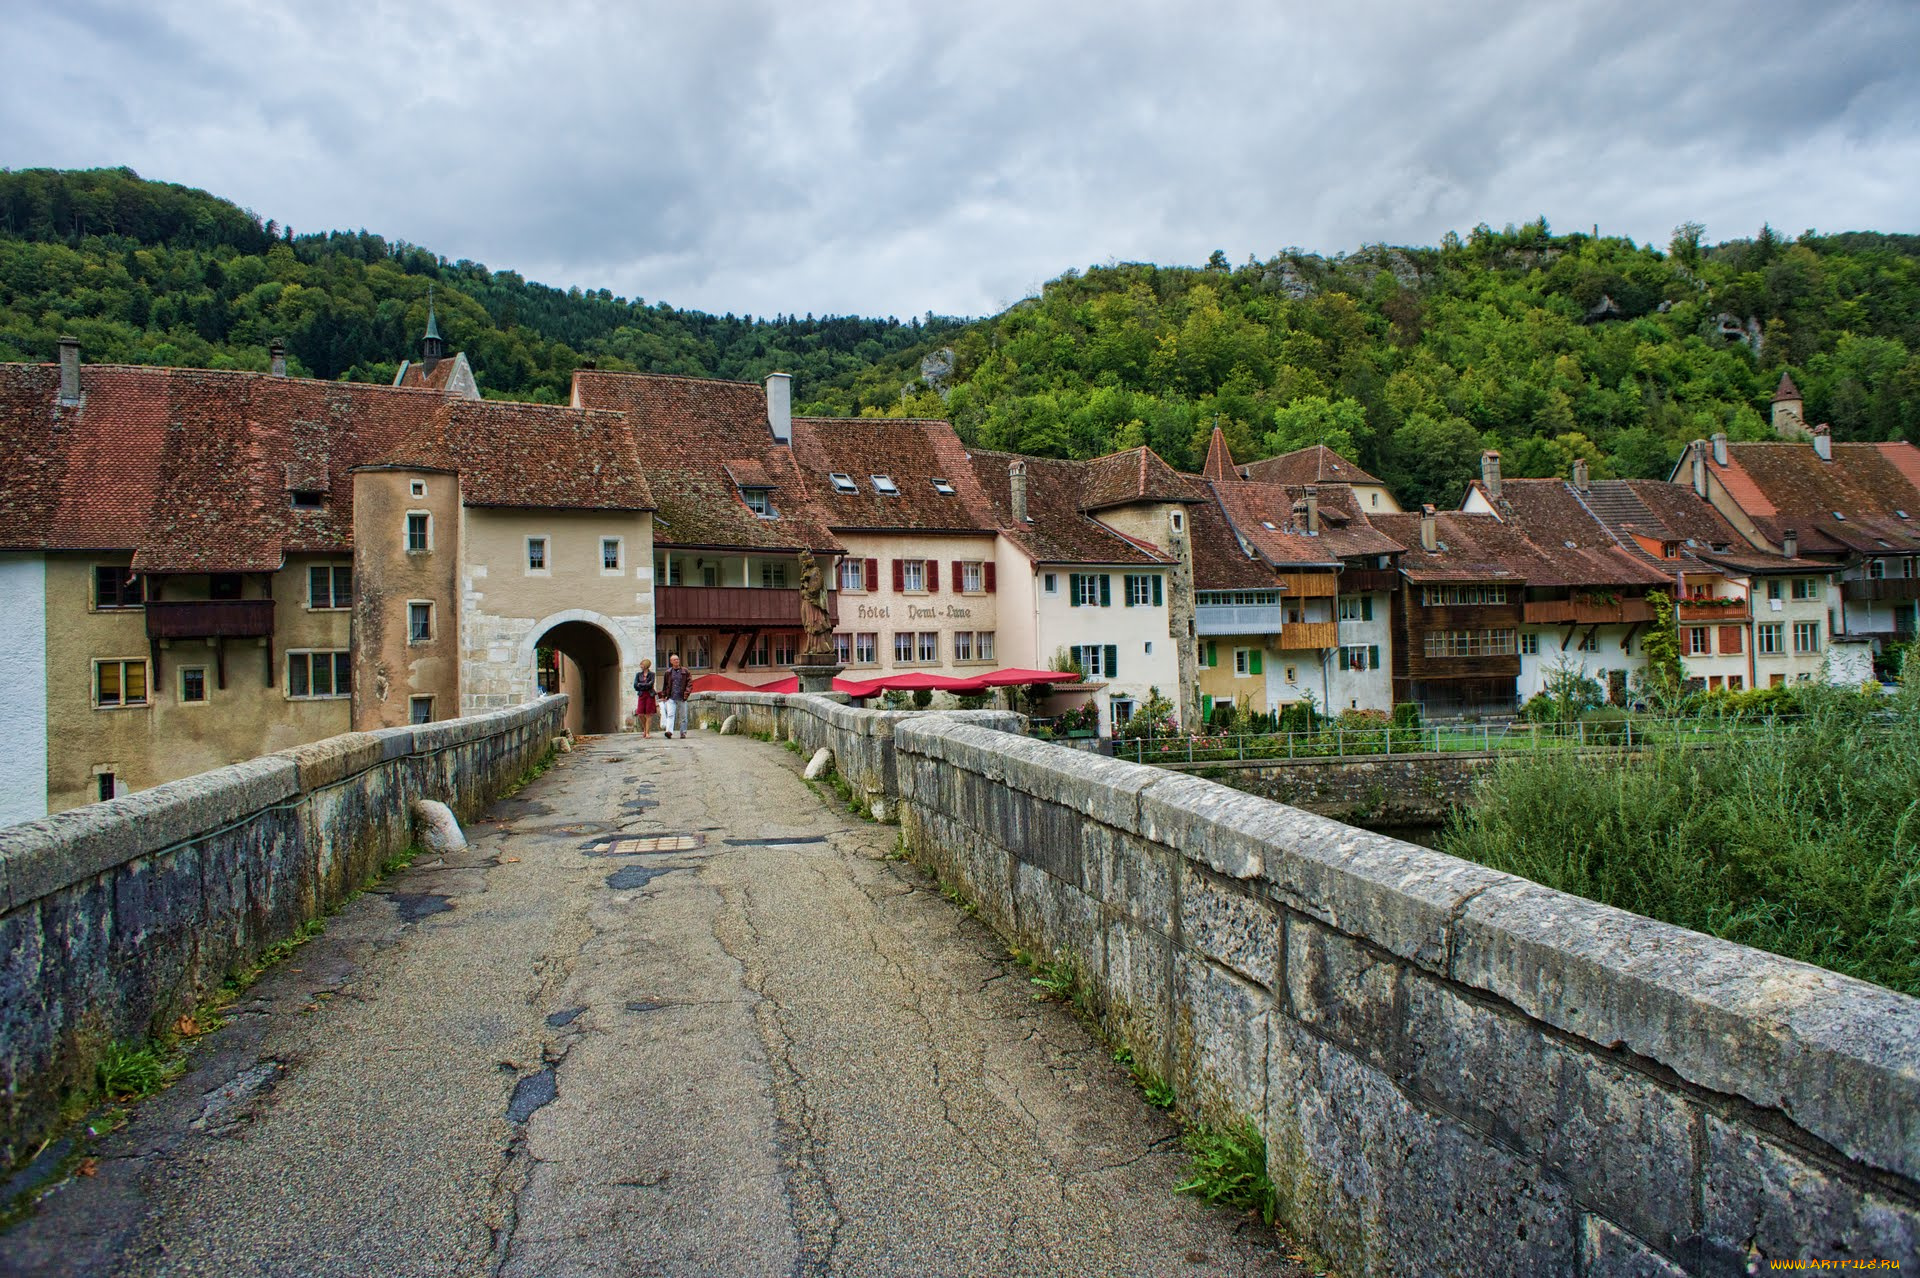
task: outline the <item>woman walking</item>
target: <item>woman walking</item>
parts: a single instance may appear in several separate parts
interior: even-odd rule
[[[655,689],[655,676],[650,659],[643,659],[633,684],[637,696],[636,715],[643,738],[650,736],[651,721],[658,712],[658,706]]]

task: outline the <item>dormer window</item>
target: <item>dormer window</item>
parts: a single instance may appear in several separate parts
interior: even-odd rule
[[[942,478],[932,478],[931,482],[936,492],[944,496],[950,496],[955,494],[955,488],[949,480]]]
[[[882,495],[898,495],[899,489],[890,476],[881,474],[869,476],[875,493]]]
[[[1677,558],[1679,554],[1679,543],[1672,541],[1662,542],[1662,554],[1664,558],[1671,559]]]
[[[777,513],[772,505],[770,490],[763,488],[741,488],[741,492],[744,503],[760,517],[769,519],[777,517]]]
[[[857,486],[849,474],[836,472],[830,474],[829,478],[835,491],[842,494],[854,494],[858,491]]]
[[[292,490],[291,497],[291,507],[297,509],[315,510],[324,508],[324,493],[319,490],[304,490]]]

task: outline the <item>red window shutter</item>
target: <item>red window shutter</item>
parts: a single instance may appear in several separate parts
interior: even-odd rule
[[[987,593],[993,593],[997,592],[996,573],[996,566],[994,562],[988,561],[983,565],[984,579],[984,586]]]
[[[892,563],[893,591],[898,592],[904,591],[904,561],[895,558]]]
[[[963,562],[958,560],[950,562],[952,575],[950,579],[953,590],[960,593],[964,588]]]
[[[877,591],[879,587],[877,559],[869,558],[864,561],[863,578],[863,587],[869,591]]]
[[[1720,651],[1724,654],[1740,654],[1743,650],[1743,628],[1737,625],[1725,625],[1720,627]]]
[[[937,592],[939,588],[939,574],[938,561],[929,560],[925,561],[926,589],[930,592]]]

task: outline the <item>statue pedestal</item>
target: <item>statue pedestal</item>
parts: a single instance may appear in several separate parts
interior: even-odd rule
[[[792,668],[799,680],[799,693],[828,693],[834,691],[833,680],[844,671],[845,666],[840,664],[797,664]]]

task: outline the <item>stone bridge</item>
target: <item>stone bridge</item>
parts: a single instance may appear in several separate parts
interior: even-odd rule
[[[485,806],[540,751],[560,720],[552,703],[446,725],[350,738],[0,833],[7,1131],[17,1157],[56,1133],[60,1095],[91,1069],[105,1041],[162,1029],[225,974],[307,919],[345,900],[324,933],[267,973],[190,1052],[188,1074],[92,1143],[49,1147],[14,1183],[81,1170],[0,1240],[0,1272],[38,1274],[1297,1274],[1308,1250],[1349,1274],[1750,1274],[1777,1260],[1920,1261],[1920,1001],[1579,900],[1193,778],[1103,759],[1014,736],[1011,716],[866,713],[823,697],[703,697],[701,715],[761,735],[589,739],[514,797]],[[1184,1165],[1174,1119],[1148,1105],[1114,1058],[1115,1047],[1172,1086],[1180,1119],[1260,1128],[1288,1236],[1171,1193]],[[472,844],[347,896],[407,839],[406,800],[465,795]],[[1036,993],[1009,940],[1076,973],[1091,1026]],[[857,806],[900,823],[872,823],[798,774],[821,746]]]

